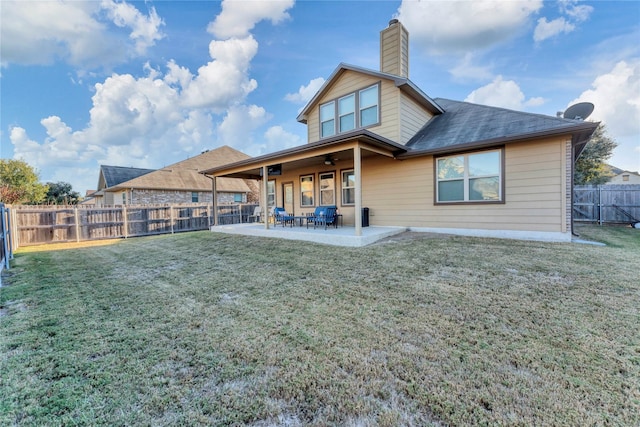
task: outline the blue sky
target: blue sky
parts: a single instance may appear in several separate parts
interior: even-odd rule
[[[432,98],[441,97],[551,115],[577,102],[588,101],[596,105],[590,120],[602,121],[619,145],[609,163],[626,170],[640,170],[640,1],[449,1],[231,1],[64,2],[0,1],[0,6],[1,25],[0,130],[2,158],[22,158],[37,169],[42,181],[67,181],[80,193],[97,187],[99,164],[152,168],[159,168],[226,144],[254,156],[306,143],[306,127],[295,120],[298,113],[340,62],[378,70],[379,66],[379,33],[392,18],[398,18],[410,32],[410,79]]]

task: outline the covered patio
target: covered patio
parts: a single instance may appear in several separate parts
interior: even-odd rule
[[[367,228],[368,218],[363,222],[363,188],[362,177],[366,163],[375,158],[393,162],[398,154],[406,151],[403,146],[373,133],[365,129],[361,129],[277,152],[201,171],[212,180],[212,192],[216,191],[218,178],[234,178],[251,179],[260,182],[261,193],[260,204],[263,215],[269,215],[274,207],[281,207],[290,215],[301,217],[314,212],[314,208],[321,206],[335,206],[339,209],[340,221],[345,227],[337,230],[322,230],[324,235],[300,229],[273,232],[270,221],[262,221],[262,225],[249,227],[255,236],[261,227],[263,235],[331,243],[339,236],[350,236],[355,238],[344,240],[344,246],[363,246],[377,240],[375,236],[386,237],[384,233],[397,228],[389,227],[374,231],[375,227]],[[213,231],[245,229],[246,226],[223,226],[216,222],[212,227]],[[306,179],[311,186],[303,188]],[[403,232],[407,227],[398,227]],[[217,204],[214,199],[214,211]]]
[[[325,229],[321,227],[316,229],[296,226],[291,227],[287,226],[271,226],[267,229],[262,223],[254,223],[250,224],[219,225],[211,227],[212,232],[250,236],[275,238],[304,241],[337,246],[354,247],[362,247],[376,242],[384,238],[389,237],[407,231],[406,227],[381,227],[377,226],[367,227],[362,227],[360,236],[355,234],[355,227],[349,226],[335,228],[331,227]]]

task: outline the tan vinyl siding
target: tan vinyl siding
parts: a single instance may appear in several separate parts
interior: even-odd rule
[[[482,204],[434,205],[434,162],[431,156],[402,161],[377,157],[363,161],[363,205],[370,208],[370,223],[374,225],[439,228],[506,230],[523,230],[553,232],[565,232],[565,174],[561,165],[565,160],[565,141],[559,138],[531,143],[510,144],[505,147],[505,204]]]
[[[422,107],[414,100],[405,94],[400,94],[400,115],[401,119],[400,130],[400,137],[398,142],[404,145],[425,125],[432,116],[431,114]]]
[[[568,138],[565,142],[565,153],[563,167],[565,178],[565,186],[563,190],[565,197],[565,210],[564,214],[565,220],[565,229],[562,231],[571,231],[572,207],[573,203],[572,198],[572,187],[573,189],[572,181],[573,153],[571,140]]]
[[[385,29],[380,34],[380,69],[382,72],[408,77],[409,73],[409,35],[406,29],[401,24],[397,23]]]

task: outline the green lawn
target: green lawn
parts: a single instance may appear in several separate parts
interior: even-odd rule
[[[530,242],[456,237],[424,238],[389,241],[358,249],[199,232],[128,240],[102,247],[18,253],[0,291],[0,425],[354,425],[640,425],[640,229],[580,227],[581,236],[606,242],[608,246]]]

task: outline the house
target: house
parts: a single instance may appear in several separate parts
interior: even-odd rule
[[[623,170],[616,168],[612,168],[612,170],[615,174],[609,180],[605,185],[635,184],[640,184],[640,174],[637,172]]]
[[[223,146],[216,149],[207,151],[199,155],[173,164],[158,170],[120,167],[101,165],[98,190],[94,195],[97,205],[146,204],[187,203],[212,203],[212,180],[203,175],[199,171],[214,164],[220,166],[226,164],[248,159],[247,155],[228,146]],[[253,180],[222,178],[217,184],[217,204],[238,203],[253,203],[258,201],[259,187]]]
[[[81,201],[77,204],[84,205],[95,205],[96,203],[96,198],[95,196],[96,190],[86,190],[85,195]]]
[[[341,63],[298,116],[297,120],[307,126],[308,144],[220,166],[212,165],[202,172],[217,181],[231,177],[260,179],[263,194],[262,207],[281,206],[294,215],[304,215],[320,205],[337,205],[345,225],[354,226],[354,236],[362,235],[362,226],[400,226],[410,230],[481,236],[558,241],[570,241],[572,233],[572,177],[574,163],[599,123],[515,111],[440,98],[432,99],[409,79],[409,33],[397,19],[380,33],[380,72]]]

